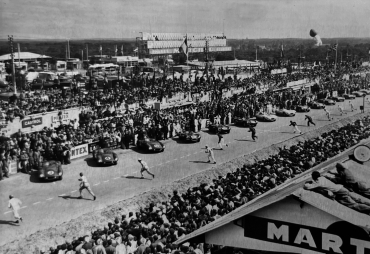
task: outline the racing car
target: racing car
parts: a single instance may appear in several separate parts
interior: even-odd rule
[[[201,135],[198,133],[197,133],[190,131],[185,131],[180,133],[179,134],[179,139],[184,141],[191,142],[200,142],[201,138]]]
[[[226,125],[210,123],[208,120],[206,125],[207,125],[210,132],[215,133],[227,134],[230,133],[231,129],[230,127]]]
[[[369,95],[370,94],[370,90],[365,89],[362,89],[358,91],[367,95]]]
[[[150,152],[163,152],[165,148],[165,145],[162,143],[154,139],[152,139],[147,136],[146,136],[142,139],[137,141],[137,147],[140,149]]]
[[[317,102],[325,105],[335,105],[336,103],[334,100],[330,99],[321,99],[317,100]]]
[[[356,91],[352,92],[353,95],[357,97],[363,97],[364,95],[364,93],[359,91]]]
[[[278,116],[287,116],[291,117],[295,116],[296,112],[297,111],[291,110],[283,109],[279,109],[275,111],[275,114]]]
[[[346,99],[354,99],[357,97],[355,95],[349,94],[343,94],[343,97]]]
[[[325,107],[325,105],[321,103],[314,101],[309,103],[308,102],[308,106],[313,109],[324,109]]]
[[[331,96],[333,97],[329,97],[328,99],[338,102],[342,102],[346,100],[345,99],[344,97],[336,96]]]
[[[256,115],[256,119],[259,121],[272,122],[276,121],[277,117],[273,115],[270,115],[260,112],[259,111]]]
[[[296,112],[309,112],[310,111],[310,107],[303,105],[299,105],[295,108]]]
[[[63,171],[61,163],[58,161],[50,160],[52,161],[45,161],[43,162],[41,167],[37,170],[37,175],[40,180],[62,180],[63,178]]]
[[[98,149],[93,151],[93,157],[99,165],[117,165],[118,159],[117,154],[113,152],[110,148],[101,148],[103,149]]]
[[[258,122],[255,120],[254,120],[247,118],[235,117],[234,120],[235,125],[237,126],[250,127],[254,127],[256,126]]]

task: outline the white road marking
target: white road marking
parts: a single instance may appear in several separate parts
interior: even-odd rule
[[[94,184],[94,186],[96,186],[100,184],[101,183],[98,183]]]
[[[109,182],[109,180],[105,180],[107,181],[104,181],[104,183]]]
[[[172,161],[167,161],[164,163],[170,163]]]
[[[125,174],[124,176],[123,174],[123,177],[127,177],[128,175],[129,174]]]
[[[19,209],[22,209],[27,208],[27,206],[24,206]]]
[[[58,196],[61,196],[59,197],[66,196],[66,194],[62,194]]]
[[[45,199],[49,201],[53,199],[54,198],[47,198],[49,199]]]
[[[33,203],[33,205],[35,205],[40,203],[42,202],[37,202]]]
[[[11,213],[13,211],[8,211],[3,214]]]
[[[172,160],[174,161],[178,159],[176,158],[174,159]]]
[[[156,166],[159,166],[163,164],[164,163],[161,163]]]
[[[182,156],[179,158],[184,158],[186,156]]]
[[[70,192],[72,193],[77,192],[77,190],[73,190],[73,191]]]
[[[112,178],[115,180],[121,178],[119,177],[115,177],[117,178]]]

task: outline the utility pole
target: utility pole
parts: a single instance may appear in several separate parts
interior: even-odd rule
[[[87,57],[87,61],[89,61],[88,47],[88,44],[86,44],[86,48],[87,54],[86,59]]]
[[[12,77],[12,83],[14,87],[14,94],[18,93],[17,92],[15,78],[15,71],[14,60],[14,56],[13,39],[13,35],[8,35],[8,39],[10,48],[11,60]]]

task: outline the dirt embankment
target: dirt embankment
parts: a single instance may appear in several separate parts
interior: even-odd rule
[[[264,159],[271,155],[277,154],[280,147],[286,146],[288,147],[298,142],[311,139],[331,130],[340,128],[355,120],[370,115],[369,113],[355,115],[341,120],[307,133],[273,145],[240,157],[216,166],[210,169],[174,182],[170,184],[141,194],[129,199],[124,200],[98,211],[91,212],[71,221],[63,223],[55,227],[37,232],[25,238],[8,243],[0,247],[0,253],[9,254],[24,254],[33,253],[37,246],[44,249],[63,243],[67,240],[71,240],[72,238],[89,234],[95,229],[104,227],[109,221],[113,221],[116,216],[120,216],[131,211],[135,211],[151,202],[157,203],[167,201],[168,195],[172,194],[173,190],[178,190],[180,193],[185,191],[189,188],[197,186],[202,183],[209,183],[214,179],[233,171],[237,168],[241,167],[245,164],[252,164],[259,160]]]

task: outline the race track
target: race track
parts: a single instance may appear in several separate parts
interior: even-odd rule
[[[282,141],[289,139],[294,136],[292,127],[288,126],[290,120],[297,121],[299,129],[304,133],[331,123],[327,119],[323,110],[312,109],[308,114],[312,117],[317,126],[308,128],[304,119],[305,113],[297,113],[295,117],[278,117],[277,121],[272,123],[259,122],[256,128],[258,138],[258,142],[253,142],[247,128],[233,126],[230,134],[225,135],[225,141],[230,145],[222,150],[217,150],[218,136],[209,133],[205,130],[201,131],[202,139],[200,143],[189,144],[180,142],[176,139],[164,142],[167,147],[163,153],[153,154],[143,153],[135,149],[131,150],[117,150],[119,160],[117,166],[97,167],[91,156],[75,160],[69,166],[64,166],[64,180],[55,182],[39,182],[35,176],[19,174],[0,182],[0,246],[12,241],[29,235],[39,230],[49,228],[78,217],[94,210],[98,210],[122,200],[132,197],[156,187],[159,187],[201,171],[211,168],[215,165],[207,163],[207,155],[204,148],[206,144],[215,148],[215,158],[219,164]],[[20,212],[24,221],[19,225],[14,224],[13,214],[7,208],[9,193],[21,199],[24,205]],[[359,113],[359,105],[362,105],[362,98],[358,98],[352,102],[357,109],[353,113],[349,109],[349,101],[341,102],[347,114],[340,116],[337,105],[327,107],[334,117],[334,121]],[[94,202],[87,192],[84,192],[84,199],[78,199],[79,176],[82,171],[89,181],[93,190],[98,197]],[[138,157],[147,162],[151,170],[155,175],[155,179],[145,173],[145,179],[140,179],[140,165],[137,161]]]

